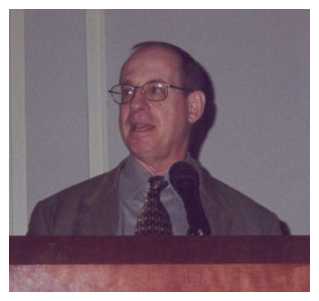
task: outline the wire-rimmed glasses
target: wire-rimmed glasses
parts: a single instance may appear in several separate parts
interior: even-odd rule
[[[144,94],[147,100],[156,102],[165,100],[168,95],[168,88],[171,88],[187,92],[191,92],[191,90],[186,88],[180,87],[161,81],[150,81],[140,86],[135,86],[127,84],[118,84],[114,86],[108,91],[111,95],[114,102],[121,105],[129,102],[135,95],[137,89],[142,89],[140,93]]]

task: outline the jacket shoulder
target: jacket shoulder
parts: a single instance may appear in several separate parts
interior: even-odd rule
[[[278,235],[282,234],[280,221],[275,213],[263,206],[244,194],[210,175],[206,169],[202,169],[202,174],[204,189],[208,197],[213,198],[217,205],[216,205],[222,213],[223,218],[223,222],[227,223],[227,231],[232,235]]]
[[[49,197],[38,202],[33,211],[30,220],[27,235],[56,235],[57,228],[61,229],[58,235],[73,235],[73,223],[77,216],[83,204],[89,206],[97,201],[95,197],[102,189],[109,188],[115,185],[116,177],[121,166],[118,166],[110,171],[86,180],[71,186]]]

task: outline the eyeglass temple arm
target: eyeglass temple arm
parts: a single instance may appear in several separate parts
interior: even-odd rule
[[[191,92],[192,90],[193,89],[184,88],[173,85],[170,84],[169,87],[183,91]]]

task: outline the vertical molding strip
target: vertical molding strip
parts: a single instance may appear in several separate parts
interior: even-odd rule
[[[24,235],[27,230],[28,219],[27,192],[27,185],[26,170],[27,166],[26,159],[26,121],[25,90],[25,75],[24,26],[24,10],[12,10],[10,13],[10,235]]]
[[[106,91],[105,87],[106,83],[105,37],[105,15],[103,10],[86,10],[86,37],[87,59],[87,78],[88,100],[88,112],[89,134],[89,163],[90,169],[89,173],[91,177],[104,172],[104,171],[109,169],[108,158],[108,152],[107,137],[104,129],[106,122],[107,115],[105,111],[106,109]]]

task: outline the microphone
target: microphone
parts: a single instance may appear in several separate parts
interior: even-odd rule
[[[198,236],[208,235],[211,233],[209,224],[208,222],[201,204],[199,189],[199,178],[198,174],[194,168],[188,163],[184,161],[179,161],[172,165],[169,171],[169,175],[170,181],[172,185],[175,190],[181,197],[183,201],[187,216],[187,220],[189,225],[187,235]]]

